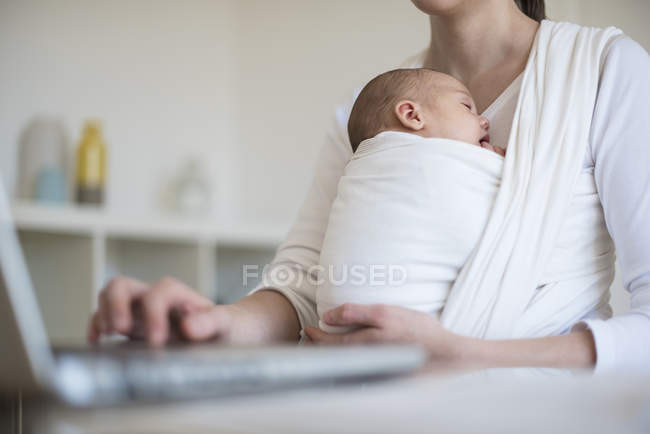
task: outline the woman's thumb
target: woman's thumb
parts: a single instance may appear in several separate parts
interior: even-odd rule
[[[208,309],[186,314],[182,320],[182,330],[185,337],[190,340],[204,340],[224,334],[228,331],[229,323],[229,319],[228,314],[222,306],[215,306]]]

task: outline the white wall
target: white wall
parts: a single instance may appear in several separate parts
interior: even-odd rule
[[[150,213],[156,206],[162,178],[174,170],[185,156],[196,155],[203,159],[218,185],[228,188],[232,178],[225,172],[235,131],[232,126],[232,87],[225,84],[232,81],[232,6],[229,2],[195,1],[188,6],[181,2],[147,1],[126,2],[58,1],[4,1],[0,7],[0,132],[2,171],[6,180],[13,181],[16,143],[21,129],[31,117],[40,114],[61,116],[76,144],[85,117],[97,117],[104,120],[105,136],[109,146],[108,208],[112,211],[140,214]]]
[[[650,1],[646,0],[546,0],[547,8],[547,13],[551,19],[559,21],[569,21],[581,24],[600,27],[613,25],[619,27],[629,36],[644,46],[646,50],[650,50],[650,29],[647,24],[650,19]]]

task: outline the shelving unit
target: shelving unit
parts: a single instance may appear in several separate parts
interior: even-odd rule
[[[242,269],[244,264],[256,264],[260,269],[271,260],[285,233],[283,229],[267,225],[217,222],[207,220],[168,216],[149,218],[131,218],[108,215],[99,208],[71,206],[49,206],[18,202],[12,205],[13,216],[49,335],[52,341],[59,342],[82,339],[90,313],[96,308],[97,296],[101,288],[115,275],[129,275],[145,281],[154,281],[164,276],[172,276],[186,283],[208,297],[220,303],[230,303],[240,298],[257,284],[259,279],[250,279],[244,286]]]

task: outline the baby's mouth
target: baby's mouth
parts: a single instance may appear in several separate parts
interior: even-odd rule
[[[490,137],[488,133],[486,133],[479,141],[480,144],[482,145],[486,144],[489,145],[490,143]]]

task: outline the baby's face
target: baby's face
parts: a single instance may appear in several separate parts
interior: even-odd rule
[[[460,82],[454,78],[445,74],[433,73],[430,77],[430,88],[433,96],[423,107],[426,123],[425,127],[421,133],[427,137],[437,137],[457,140],[479,145],[483,142],[489,143],[489,137],[488,133],[489,125],[487,118],[479,115],[473,99],[466,87]]]

